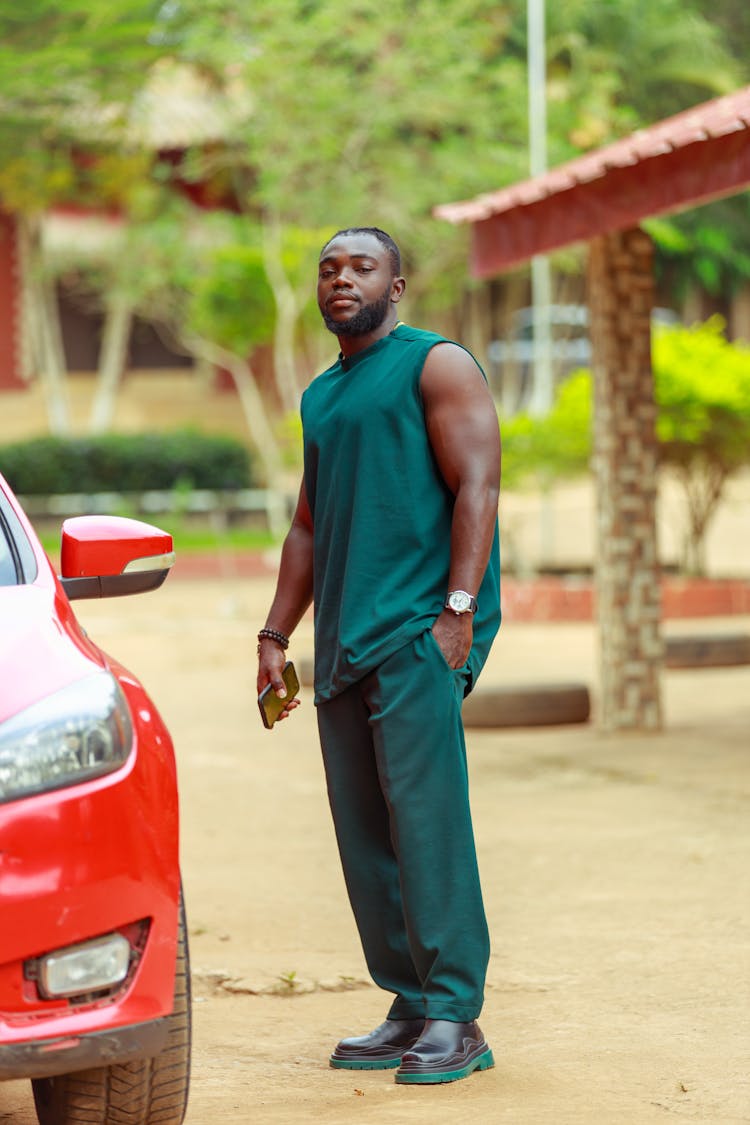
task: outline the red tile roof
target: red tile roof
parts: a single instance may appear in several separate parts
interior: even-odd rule
[[[434,209],[435,216],[453,223],[473,223],[472,272],[483,277],[524,261],[533,255],[634,225],[646,217],[684,209],[750,187],[750,85],[734,93],[697,106],[531,179],[465,202],[440,205]]]

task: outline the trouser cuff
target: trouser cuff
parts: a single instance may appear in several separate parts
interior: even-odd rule
[[[434,1020],[445,1020],[460,1023],[469,1023],[477,1019],[481,1010],[481,1006],[467,1006],[443,1004],[431,1004],[428,1000],[425,1019]]]
[[[391,1007],[386,1018],[393,1020],[422,1020],[426,1019],[425,1008],[424,1004],[417,1004],[396,1000]]]

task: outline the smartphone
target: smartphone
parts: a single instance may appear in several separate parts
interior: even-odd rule
[[[298,694],[300,686],[293,663],[289,660],[285,665],[282,673],[282,677],[287,690],[287,696],[283,699],[278,697],[270,683],[264,688],[258,698],[258,703],[262,719],[265,727],[270,730],[286,705]]]

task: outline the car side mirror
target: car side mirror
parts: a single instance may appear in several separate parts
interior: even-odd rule
[[[156,527],[134,519],[112,516],[80,516],[66,519],[62,525],[60,581],[69,600],[121,596],[156,589],[163,583],[175,559],[172,536]]]

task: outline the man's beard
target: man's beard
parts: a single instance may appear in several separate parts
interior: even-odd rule
[[[391,288],[390,283],[378,299],[367,305],[362,305],[350,319],[342,322],[335,320],[322,308],[321,313],[326,327],[337,336],[360,336],[368,334],[381,326],[389,311],[391,303]]]

